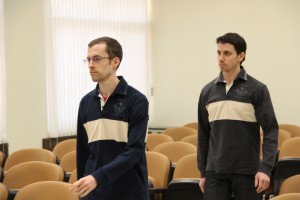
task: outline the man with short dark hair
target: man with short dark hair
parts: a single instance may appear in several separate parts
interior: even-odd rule
[[[145,151],[145,143],[147,131],[148,119],[148,100],[144,95],[129,85],[122,76],[117,76],[116,72],[122,60],[122,48],[118,41],[109,37],[101,37],[90,42],[88,46],[87,59],[85,60],[89,67],[90,74],[93,81],[97,83],[96,88],[82,98],[79,109],[78,116],[77,139],[77,171],[78,181],[71,186],[71,191],[76,191],[80,198],[86,200],[149,200],[148,187],[148,178]]]
[[[244,68],[241,64],[245,59],[247,46],[245,40],[239,35],[235,33],[229,33],[217,38],[217,49],[220,72],[219,76],[204,87],[201,92],[199,100],[198,109],[198,166],[201,173],[201,178],[199,184],[200,188],[204,194],[204,200],[230,200],[233,193],[237,200],[259,200],[261,197],[261,192],[267,189],[269,185],[271,171],[274,164],[277,149],[278,129],[278,125],[272,104],[269,92],[265,84],[262,83],[247,74]],[[260,162],[260,126],[263,131],[263,158]]]

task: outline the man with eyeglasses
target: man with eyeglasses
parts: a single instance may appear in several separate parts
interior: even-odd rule
[[[77,138],[77,171],[78,181],[73,184],[70,190],[76,192],[82,200],[149,200],[148,187],[148,180],[146,159],[145,152],[145,141],[147,132],[148,118],[148,100],[144,95],[129,85],[122,76],[117,76],[116,72],[122,60],[122,48],[118,41],[109,37],[102,37],[91,41],[88,45],[87,58],[85,61],[88,65],[92,80],[97,83],[96,88],[82,98],[80,103],[78,115]]]
[[[243,37],[235,33],[228,33],[217,38],[217,49],[220,72],[218,77],[209,83],[202,89],[199,100],[198,109],[198,166],[201,173],[201,177],[199,185],[204,195],[204,200],[230,200],[232,193],[239,200],[257,200],[261,199],[261,193],[269,187],[271,171],[274,164],[277,151],[278,125],[267,86],[246,73],[242,63],[245,59],[246,53],[246,43]],[[263,144],[262,146],[263,158],[260,162],[260,126],[263,131]]]

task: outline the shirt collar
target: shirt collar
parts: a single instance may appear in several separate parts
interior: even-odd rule
[[[240,79],[245,80],[246,82],[247,78],[247,73],[243,66],[240,67],[241,69],[238,75],[235,80]],[[225,82],[222,72],[220,72],[218,77],[217,78],[214,83],[218,83],[222,82],[223,83]]]
[[[128,83],[126,81],[123,77],[124,76],[118,76],[118,78],[120,81],[117,86],[113,92],[110,96],[114,94],[118,94],[125,95],[127,94]],[[97,96],[99,96],[100,93],[99,90],[100,92],[99,88],[99,84],[97,84],[95,89],[95,93],[93,93]]]

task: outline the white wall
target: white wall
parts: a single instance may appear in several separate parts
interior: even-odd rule
[[[154,100],[153,105],[153,115],[150,126],[178,126],[191,121],[197,121],[197,105],[200,91],[204,85],[216,77],[219,73],[215,39],[228,32],[237,32],[245,38],[248,46],[246,60],[243,64],[248,73],[268,85],[275,110],[279,123],[290,123],[300,125],[300,91],[299,87],[300,63],[300,0],[246,0],[242,1],[238,0],[221,1],[217,0],[210,1],[204,0],[152,0],[152,22],[151,26],[152,36],[152,52]]]
[[[39,0],[32,0],[28,1],[18,0],[4,0],[5,28],[6,57],[7,103],[7,131],[9,146],[9,152],[24,148],[33,147],[42,147],[42,138],[47,138],[46,103],[46,85],[45,58],[43,6],[43,1]]]

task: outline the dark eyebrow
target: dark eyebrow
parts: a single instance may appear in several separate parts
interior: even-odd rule
[[[97,55],[93,56],[92,58],[88,57],[87,58],[87,59],[91,59],[97,57],[103,58],[101,57],[103,56]]]

